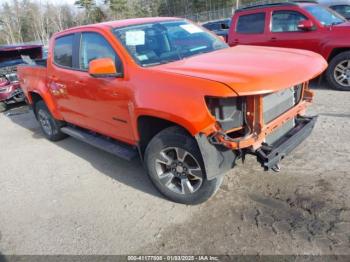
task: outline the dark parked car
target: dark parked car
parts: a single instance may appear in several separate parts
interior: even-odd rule
[[[328,0],[324,1],[319,1],[319,3],[332,9],[343,16],[344,17],[348,20],[350,20],[350,1],[342,0],[344,1],[333,1]]]
[[[211,31],[215,33],[216,35],[224,37],[224,38],[227,43],[228,34],[231,22],[231,19],[225,19],[221,20],[218,20],[209,22],[202,24],[202,26]]]
[[[17,45],[15,46],[0,46],[0,112],[5,111],[8,105],[24,101],[24,96],[19,84],[17,77],[17,66],[24,63],[21,56],[27,56],[33,59],[42,59],[42,45]]]

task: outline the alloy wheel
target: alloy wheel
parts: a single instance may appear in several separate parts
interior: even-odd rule
[[[163,185],[173,192],[184,195],[192,194],[199,190],[203,182],[203,171],[195,157],[190,153],[182,148],[176,147],[170,147],[162,150],[156,160],[156,165],[155,165],[157,174],[162,185]]]
[[[342,86],[346,87],[350,87],[350,60],[344,60],[337,64],[337,65],[334,70],[334,78],[337,83]]]
[[[47,135],[51,136],[53,132],[52,127],[50,121],[50,116],[43,110],[39,110],[38,115],[38,119],[44,131]]]

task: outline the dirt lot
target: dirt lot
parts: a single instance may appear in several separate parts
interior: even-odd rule
[[[175,204],[162,198],[153,187],[138,162],[129,163],[70,138],[58,143],[52,143],[44,139],[32,114],[26,107],[14,109],[0,116],[0,252],[4,254],[195,254],[350,254],[350,93],[333,91],[326,89],[317,89],[315,103],[309,114],[320,114],[319,121],[312,136],[282,163],[282,170],[279,174],[263,172],[253,157],[249,157],[243,167],[242,163],[227,176],[219,193],[207,203],[193,207]]]

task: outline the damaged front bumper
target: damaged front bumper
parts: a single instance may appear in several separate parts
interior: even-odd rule
[[[247,109],[246,113],[247,117],[246,122],[248,127],[245,134],[238,131],[238,136],[236,136],[236,131],[225,131],[213,124],[212,130],[208,130],[196,136],[199,147],[202,153],[208,180],[213,179],[221,175],[226,173],[234,167],[238,159],[244,160],[246,154],[254,154],[265,170],[275,169],[280,161],[310,135],[318,117],[304,117],[305,111],[312,101],[313,93],[305,85],[303,91],[301,98],[296,102],[294,106],[278,116],[274,118],[266,120],[267,113],[271,112],[264,110],[264,96],[257,96],[247,97]]]
[[[312,117],[298,117],[296,120],[296,126],[272,145],[264,144],[254,152],[252,154],[256,155],[257,159],[265,170],[269,170],[275,167],[287,155],[291,152],[308,137],[311,133],[317,121],[317,116]]]

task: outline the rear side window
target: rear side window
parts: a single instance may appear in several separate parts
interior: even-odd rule
[[[239,17],[237,25],[236,30],[237,33],[250,34],[259,34],[264,33],[265,23],[266,16],[265,13],[253,13],[255,14],[243,15]]]
[[[58,65],[66,67],[73,67],[73,47],[74,35],[68,35],[56,39],[55,41],[54,54],[54,62]]]
[[[79,68],[83,70],[87,70],[91,61],[96,59],[103,58],[109,58],[113,59],[116,63],[117,67],[120,66],[116,53],[109,43],[104,37],[97,33],[88,32],[90,33],[84,33],[82,34],[80,50],[79,59]],[[120,68],[117,69],[120,70]]]
[[[294,32],[301,31],[298,27],[299,22],[303,20],[307,20],[307,17],[298,12],[292,11],[275,11],[272,16],[272,22],[271,31],[274,32]]]

